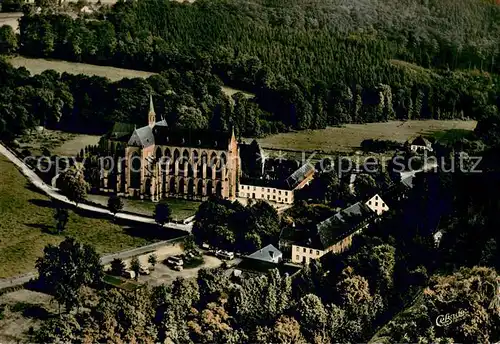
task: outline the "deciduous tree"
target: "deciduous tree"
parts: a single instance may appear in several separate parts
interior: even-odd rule
[[[111,267],[110,272],[112,275],[119,276],[123,276],[123,275],[126,270],[126,266],[125,262],[122,259],[116,258],[111,261]]]
[[[124,204],[123,200],[118,196],[114,195],[108,199],[108,208],[113,215],[116,216],[116,214],[122,210],[123,210]]]
[[[10,54],[16,51],[18,46],[17,38],[11,26],[9,25],[4,25],[0,27],[0,53],[3,54]]]
[[[130,268],[135,274],[135,280],[137,281],[139,277],[139,274],[141,269],[141,265],[139,260],[138,257],[133,257],[131,260],[130,264]]]
[[[157,224],[161,226],[170,221],[172,213],[170,207],[167,203],[163,202],[161,202],[156,205],[153,215],[153,216]]]
[[[79,304],[78,292],[80,287],[86,285],[93,285],[100,283],[102,275],[102,269],[99,256],[91,246],[87,245],[81,245],[71,238],[67,238],[58,245],[60,246],[49,245],[45,247],[43,257],[38,258],[36,264],[39,276],[39,281],[44,288],[54,295],[59,304],[63,304],[68,311]]]
[[[54,218],[56,222],[56,228],[58,233],[60,233],[64,231],[69,220],[69,213],[67,209],[58,207],[55,211]]]
[[[69,201],[75,202],[76,206],[82,202],[86,199],[88,187],[88,183],[85,181],[83,171],[76,167],[72,167],[65,172],[60,174],[58,178],[57,183],[58,187],[63,195],[67,197]]]

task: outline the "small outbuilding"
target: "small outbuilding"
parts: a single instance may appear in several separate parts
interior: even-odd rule
[[[418,153],[422,153],[426,151],[432,152],[433,151],[432,144],[429,140],[421,136],[419,136],[409,141],[410,150]]]
[[[246,258],[263,262],[276,264],[281,262],[283,258],[283,256],[282,252],[273,245],[271,244],[268,245],[249,255]]]

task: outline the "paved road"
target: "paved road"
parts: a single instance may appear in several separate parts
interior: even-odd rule
[[[70,201],[64,196],[58,193],[57,189],[43,182],[39,176],[34,171],[18,158],[7,148],[3,145],[0,144],[0,154],[4,155],[19,168],[22,173],[28,178],[33,185],[52,198],[67,204],[74,206],[74,203]],[[137,214],[137,215],[126,213],[117,213],[116,218],[148,224],[154,224],[155,222],[153,218]],[[88,211],[101,214],[112,215],[110,211],[105,208],[95,206],[86,204],[78,204],[78,208]],[[171,222],[164,225],[164,227],[191,232],[192,228],[192,223],[188,224],[179,224]]]
[[[109,264],[112,260],[116,258],[123,259],[127,259],[136,256],[148,253],[156,250],[162,247],[173,244],[171,242],[180,239],[176,238],[170,240],[162,241],[148,245],[119,252],[107,255],[101,257],[101,264],[104,265]],[[6,288],[23,285],[33,279],[37,278],[38,274],[34,272],[30,272],[25,274],[13,277],[12,278],[0,279],[0,290]]]

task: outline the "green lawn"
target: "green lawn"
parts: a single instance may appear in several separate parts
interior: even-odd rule
[[[75,157],[84,148],[89,145],[97,145],[100,139],[100,136],[95,135],[73,134],[62,131],[45,129],[42,131],[38,131],[34,130],[24,134],[17,138],[20,145],[18,149],[19,153],[26,149],[30,151],[34,155],[41,155],[43,148],[48,149],[51,154],[60,156]]]
[[[359,124],[347,124],[341,127],[329,127],[325,129],[311,130],[307,130],[270,135],[263,138],[257,139],[263,148],[284,149],[288,149],[301,151],[305,150],[309,151],[316,150],[324,151],[325,153],[340,152],[351,152],[354,150],[359,150],[363,140],[368,139],[393,140],[403,143],[416,135],[431,135],[435,132],[441,132],[453,130],[464,133],[473,131],[477,123],[476,121],[447,120],[411,120],[407,121],[392,121],[375,123]],[[246,139],[249,143],[252,139]]]
[[[172,218],[175,220],[182,220],[195,214],[201,202],[181,199],[173,198],[169,198],[164,201],[169,204],[172,211]],[[124,210],[127,211],[142,214],[148,216],[152,216],[157,203],[146,200],[127,199],[123,199],[124,203]],[[102,195],[89,195],[88,199],[103,206],[107,206],[107,204],[109,197]]]
[[[430,136],[435,138],[439,142],[445,144],[449,144],[451,145],[458,141],[462,139],[474,139],[474,132],[470,130],[460,129],[449,129],[451,130],[446,130],[433,132]]]
[[[104,282],[115,287],[129,291],[133,291],[143,286],[139,283],[119,277],[106,274],[105,274],[103,278]]]
[[[186,269],[190,269],[195,268],[200,266],[204,263],[204,259],[203,256],[199,256],[201,257],[196,257],[189,259],[184,259],[184,263],[183,268]]]
[[[44,247],[49,243],[56,244],[63,240],[65,235],[74,237],[80,242],[93,245],[99,253],[109,253],[140,246],[150,243],[153,239],[145,237],[133,236],[129,233],[140,233],[144,230],[122,227],[106,219],[89,218],[80,216],[70,211],[70,218],[65,232],[61,235],[52,234],[55,224],[53,217],[54,212],[51,201],[44,195],[33,190],[24,177],[7,158],[0,154],[0,215],[0,275],[0,279],[34,270],[36,258],[42,255]]]

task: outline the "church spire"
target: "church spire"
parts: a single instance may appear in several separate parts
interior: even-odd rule
[[[149,107],[148,120],[148,124],[151,128],[155,126],[156,120],[156,114],[154,108],[153,102],[152,93],[150,93],[149,100]]]

